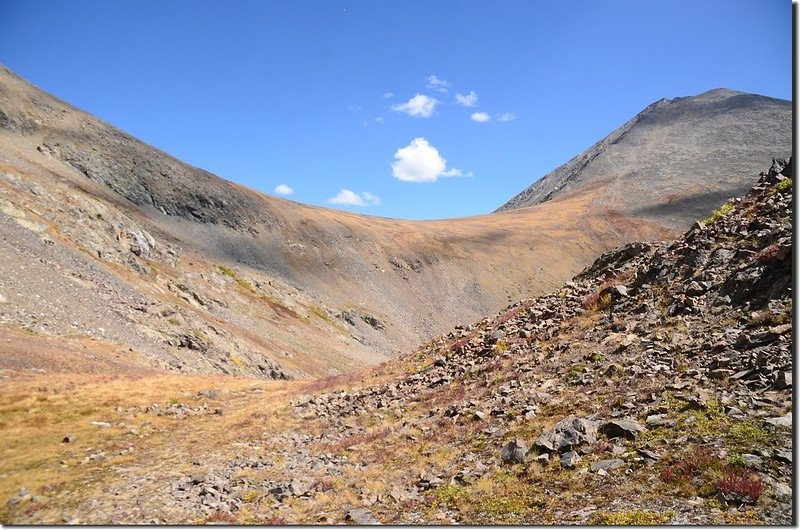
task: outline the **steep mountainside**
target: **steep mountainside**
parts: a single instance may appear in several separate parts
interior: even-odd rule
[[[0,493],[8,499],[0,515],[2,522],[25,523],[354,523],[657,524],[793,524],[792,366],[792,165],[778,159],[745,197],[730,201],[673,242],[635,242],[606,253],[556,292],[510,305],[504,311],[432,341],[411,354],[362,372],[314,382],[260,382],[238,378],[142,376],[135,380],[14,373],[0,392],[0,419],[9,424]]]
[[[582,188],[594,187],[599,190],[592,201],[596,208],[609,208],[626,216],[654,218],[668,227],[683,228],[701,216],[710,205],[721,204],[728,198],[743,195],[750,185],[740,176],[755,176],[763,165],[763,152],[785,157],[791,153],[791,102],[727,89],[715,89],[696,96],[659,100],[590,148],[540,179],[498,209],[504,211],[528,207],[566,196]]]
[[[51,369],[49,351],[61,351],[67,339],[77,346],[63,350],[73,364],[92,370],[94,355],[80,352],[102,346],[123,360],[125,366],[190,372],[244,374],[268,378],[311,377],[339,373],[378,362],[407,350],[455,325],[490,313],[518,298],[546,293],[586,266],[595,255],[627,241],[659,239],[673,233],[658,209],[664,195],[642,190],[638,200],[644,209],[629,214],[597,202],[614,189],[589,181],[566,196],[526,209],[470,218],[431,222],[413,222],[362,216],[283,200],[249,190],[188,165],[51,96],[4,69],[0,73],[0,267],[0,335],[29,334],[41,355],[27,357],[22,350],[0,351],[0,366],[25,366],[29,369]],[[676,174],[657,189],[674,193],[698,187],[722,194],[728,181],[703,179],[693,174]],[[757,154],[743,147],[741,153],[761,163],[782,149],[780,142]],[[766,128],[784,130],[781,119]],[[738,175],[730,181],[745,182],[747,175]],[[749,131],[746,120],[738,130]]]

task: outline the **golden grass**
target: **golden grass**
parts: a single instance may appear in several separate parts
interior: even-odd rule
[[[161,375],[155,376],[115,376],[79,374],[11,374],[0,389],[0,421],[3,425],[3,446],[0,461],[0,506],[5,506],[25,486],[32,494],[55,488],[84,497],[103,492],[114,468],[125,466],[146,466],[156,461],[175,459],[173,469],[181,469],[175,455],[184,454],[184,448],[191,447],[194,454],[215,450],[232,442],[257,436],[266,429],[285,428],[290,415],[280,412],[297,383],[264,381],[218,376]],[[225,414],[192,416],[190,421],[143,412],[146,406],[156,403],[181,402],[195,407],[208,400],[196,394],[211,389],[217,390]],[[103,452],[105,459],[87,460],[89,456]],[[112,423],[111,428],[94,425],[92,421]],[[63,444],[62,439],[68,435],[74,436],[74,441]],[[8,522],[9,513],[3,512],[0,520]]]

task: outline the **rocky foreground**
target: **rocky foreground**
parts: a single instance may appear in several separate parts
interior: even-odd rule
[[[676,241],[657,244],[635,243],[607,253],[555,293],[514,304],[497,316],[456,330],[408,355],[365,373],[308,383],[185,378],[171,385],[98,381],[80,383],[30,381],[25,394],[5,394],[1,403],[4,425],[24,426],[9,431],[14,448],[33,440],[36,410],[18,406],[23,400],[94,399],[91,411],[55,421],[50,440],[40,433],[38,457],[20,451],[0,471],[14,490],[1,512],[3,523],[309,523],[736,524],[792,524],[792,165],[777,160],[745,197],[730,201]]]

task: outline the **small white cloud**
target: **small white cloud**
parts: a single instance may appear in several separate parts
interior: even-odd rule
[[[442,92],[447,92],[451,85],[450,83],[444,80],[440,79],[434,75],[430,75],[427,79],[426,87],[432,89]]]
[[[433,113],[438,102],[438,100],[422,94],[417,94],[406,102],[401,104],[397,104],[392,107],[393,111],[406,113],[410,116],[419,117],[430,117]]]
[[[386,123],[384,118],[379,116],[379,117],[374,118],[374,122],[380,124]]]
[[[374,205],[376,206],[381,204],[381,199],[369,192],[363,192],[359,194],[347,189],[341,189],[339,193],[334,197],[327,199],[329,203],[334,204],[356,206],[365,206]]]
[[[279,185],[275,187],[274,192],[281,195],[291,195],[295,192],[292,188],[285,184],[279,184]]]
[[[465,95],[458,93],[455,96],[456,102],[466,107],[473,107],[477,104],[478,98],[477,94],[473,91],[471,91]]]
[[[503,122],[508,122],[512,121],[516,119],[516,115],[513,113],[504,113],[498,116],[498,121]]]
[[[362,111],[363,109],[363,107],[358,105],[350,104],[348,106],[348,111],[353,113]]]
[[[491,120],[491,118],[487,113],[481,112],[477,112],[472,114],[470,118],[474,121],[481,123],[487,122]]]
[[[447,169],[446,161],[435,148],[424,138],[414,138],[408,146],[398,149],[394,156],[396,161],[392,166],[393,176],[401,181],[412,182],[434,182],[440,177],[455,177],[462,176],[461,170],[454,168]]]
[[[378,206],[382,204],[381,199],[377,196],[369,192],[362,192],[361,197],[366,204]]]
[[[391,92],[387,92],[383,94],[382,93],[381,99],[385,99],[384,100],[392,98],[394,95],[395,94]]]

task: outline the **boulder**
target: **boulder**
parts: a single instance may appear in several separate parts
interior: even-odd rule
[[[516,438],[504,446],[501,450],[501,459],[504,463],[509,464],[523,463],[528,452],[528,446],[522,441]]]
[[[609,438],[619,438],[634,439],[637,433],[646,431],[645,427],[633,420],[627,419],[613,419],[601,425],[598,431]]]
[[[540,436],[535,443],[536,446],[547,451],[557,451],[562,453],[584,444],[590,444],[596,442],[597,422],[590,420],[576,417],[571,415],[557,423],[554,427]]]
[[[560,462],[562,467],[567,468],[573,468],[580,459],[580,457],[576,451],[570,450],[562,455]]]

